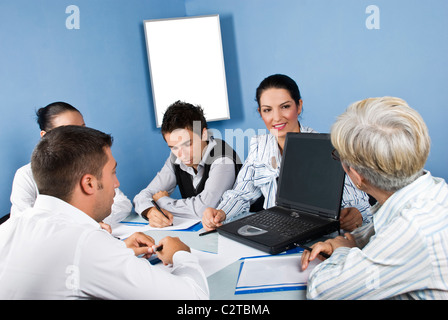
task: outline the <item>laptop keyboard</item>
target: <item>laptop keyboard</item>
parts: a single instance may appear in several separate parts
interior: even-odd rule
[[[304,221],[304,219],[300,219],[289,216],[283,215],[274,214],[270,214],[268,210],[263,212],[255,213],[247,218],[246,222],[258,227],[279,233],[279,234],[287,237],[294,236],[300,233],[305,232],[312,229],[319,225],[310,221]]]

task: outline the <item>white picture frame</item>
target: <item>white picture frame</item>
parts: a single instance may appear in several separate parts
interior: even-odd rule
[[[144,28],[155,113],[156,126],[161,127],[163,115],[167,107],[178,100],[202,106],[207,122],[221,120],[230,119],[225,70],[222,45],[219,15],[200,16],[149,20],[144,20]]]

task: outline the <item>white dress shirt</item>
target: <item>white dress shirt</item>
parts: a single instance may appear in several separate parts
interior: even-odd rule
[[[373,222],[351,232],[359,246],[355,248],[341,247],[335,250],[331,257],[314,268],[309,277],[307,298],[316,299],[448,299],[448,187],[444,179],[432,177],[430,173],[425,174],[409,185],[394,193],[382,206],[378,204],[373,207]]]
[[[38,195],[34,207],[18,215],[14,215],[0,227],[0,299],[208,299],[209,295],[207,280],[195,256],[185,251],[176,252],[173,257],[173,268],[169,268],[152,266],[146,259],[136,257],[133,250],[126,247],[125,243],[119,240],[100,228],[99,224],[82,211],[57,198],[43,195]]]
[[[214,160],[210,167],[209,176],[205,184],[203,191],[196,196],[183,199],[175,199],[168,196],[160,198],[157,203],[160,207],[170,212],[176,216],[195,219],[202,218],[203,211],[208,207],[215,207],[218,203],[223,193],[227,190],[232,188],[235,180],[235,169],[234,162],[227,156]],[[135,196],[134,200],[135,210],[139,215],[148,208],[154,207],[151,201],[154,194],[160,191],[166,191],[170,194],[175,190],[177,183],[172,161],[172,155],[169,156],[162,168],[148,186]],[[175,160],[175,164],[179,164],[181,170],[185,171],[191,175],[194,188],[198,185],[202,179],[204,171],[204,167],[212,149],[216,146],[216,141],[211,137],[198,166],[196,174],[193,168],[187,166],[178,159]]]
[[[10,214],[13,216],[33,206],[39,193],[35,180],[34,180],[30,162],[28,164],[18,169],[14,177],[10,200],[12,204]],[[132,203],[123,192],[116,187],[114,201],[112,208],[111,215],[104,219],[104,222],[112,226],[114,226],[128,216],[132,210]]]
[[[249,153],[236,179],[233,189],[225,192],[217,208],[223,210],[227,215],[227,220],[230,221],[236,219],[249,212],[250,205],[254,202],[262,195],[265,197],[263,208],[269,208],[276,205],[277,181],[280,172],[281,156],[277,140],[274,135],[268,134],[251,137]],[[371,221],[370,207],[367,194],[356,188],[348,176],[346,176],[341,206],[342,208],[351,207],[357,208],[363,216],[363,223],[367,223]],[[305,126],[301,126],[301,132],[308,133],[317,133],[312,129]]]

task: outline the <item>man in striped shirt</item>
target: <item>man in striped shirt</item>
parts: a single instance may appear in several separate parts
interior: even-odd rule
[[[430,150],[430,141],[427,128],[421,116],[401,99],[385,97],[360,101],[353,104],[338,119],[331,130],[332,142],[338,152],[344,169],[358,188],[375,197],[379,202],[370,210],[373,214],[373,222],[346,234],[314,245],[311,253],[305,251],[302,256],[302,269],[306,269],[309,262],[319,256],[319,252],[324,252],[332,256],[312,270],[308,280],[307,297],[313,299],[448,299],[448,187],[444,179],[434,177],[423,169]]]

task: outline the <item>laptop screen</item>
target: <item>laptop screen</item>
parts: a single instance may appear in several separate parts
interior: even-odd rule
[[[289,207],[296,209],[308,211],[333,219],[337,219],[339,214],[344,182],[345,174],[339,161],[333,159],[331,154],[334,149],[331,143],[329,134],[303,133],[288,133],[283,154],[277,193],[277,205]]]

